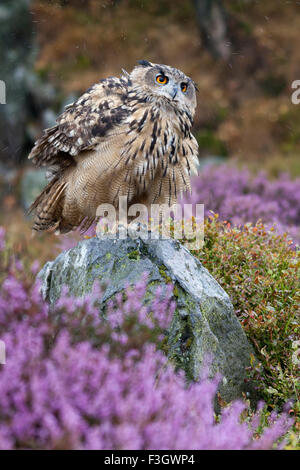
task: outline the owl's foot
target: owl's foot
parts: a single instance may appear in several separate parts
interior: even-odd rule
[[[151,231],[149,225],[145,223],[135,222],[131,222],[128,227],[128,236],[133,239],[142,238],[147,239],[150,237]]]

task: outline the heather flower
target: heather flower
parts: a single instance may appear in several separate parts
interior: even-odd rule
[[[47,356],[44,351],[42,334],[37,336],[37,330],[20,324],[13,333],[5,335],[9,351],[7,366],[0,371],[0,406],[2,421],[7,424],[0,431],[0,442],[4,443],[2,448],[23,447],[27,448],[124,449],[223,449],[271,448],[274,442],[287,430],[290,423],[284,419],[278,419],[264,436],[264,440],[253,443],[253,434],[247,423],[240,423],[240,416],[246,405],[237,402],[221,416],[219,424],[215,422],[213,402],[218,382],[207,379],[186,388],[183,376],[175,374],[164,355],[148,344],[138,353],[138,362],[135,355],[127,355],[126,360],[110,356],[110,347],[95,349],[87,342],[72,344],[69,332],[61,331]]]
[[[241,420],[241,413],[245,412],[245,403],[235,402],[223,411],[217,422],[214,411],[214,400],[220,378],[210,379],[204,373],[198,383],[187,385],[182,371],[177,373],[159,348],[161,338],[175,308],[172,298],[172,286],[158,289],[152,297],[147,296],[147,275],[133,288],[128,286],[124,292],[117,295],[100,316],[98,304],[102,294],[100,286],[96,284],[89,295],[79,299],[70,296],[67,288],[63,289],[61,297],[54,308],[49,309],[39,295],[39,283],[31,285],[27,282],[25,273],[18,272],[18,280],[8,266],[0,291],[0,337],[6,344],[6,365],[0,365],[0,449],[252,449],[271,449],[292,424],[285,413],[279,417],[272,415],[269,425],[260,438],[255,435],[260,418],[257,414],[249,422]]]
[[[219,214],[222,219],[237,225],[243,225],[250,222],[255,223],[260,219],[269,227],[274,225],[279,233],[288,232],[296,241],[300,241],[300,179],[293,180],[286,174],[282,174],[278,179],[273,181],[269,180],[264,172],[259,173],[256,177],[252,177],[248,171],[223,165],[218,167],[208,167],[203,169],[193,181],[193,192],[191,197],[187,197],[183,202],[201,203],[205,205],[205,214],[209,215],[211,211]]]
[[[38,260],[36,260],[32,263],[31,268],[31,270],[32,274],[36,275],[39,271],[40,267],[40,264]]]

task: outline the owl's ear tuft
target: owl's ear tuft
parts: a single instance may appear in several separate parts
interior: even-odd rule
[[[196,92],[199,92],[199,87],[197,83],[193,80],[192,81],[195,88]]]
[[[149,61],[145,60],[140,60],[139,59],[138,64],[144,67],[152,67],[152,65]]]

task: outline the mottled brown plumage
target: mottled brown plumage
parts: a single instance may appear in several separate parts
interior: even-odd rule
[[[124,73],[121,78],[112,77],[102,80],[90,88],[74,103],[66,107],[64,112],[57,120],[57,124],[44,132],[43,136],[37,141],[29,156],[35,165],[50,168],[51,180],[33,204],[30,210],[35,212],[34,229],[39,231],[53,228],[64,234],[80,226],[84,231],[95,220],[97,207],[103,203],[111,203],[118,209],[118,196],[128,196],[128,204],[139,202],[148,205],[166,203],[172,205],[182,193],[190,190],[190,175],[196,172],[198,148],[197,143],[191,132],[196,103],[194,82],[180,71],[168,66],[141,61],[130,74]]]

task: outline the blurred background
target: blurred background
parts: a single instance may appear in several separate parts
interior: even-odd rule
[[[211,162],[217,164],[225,162],[240,167],[247,166],[254,174],[263,169],[272,180],[283,171],[288,172],[292,179],[300,175],[300,106],[291,103],[292,82],[300,78],[300,2],[281,0],[159,0],[63,0],[59,1],[39,0],[0,0],[0,79],[6,83],[6,104],[0,104],[0,187],[2,206],[2,217],[7,221],[11,213],[15,217],[19,207],[26,208],[44,183],[42,172],[34,172],[27,160],[28,152],[45,127],[51,126],[66,104],[71,102],[92,84],[109,75],[119,75],[122,67],[130,71],[139,59],[168,64],[181,69],[198,83],[199,90],[194,132],[200,146],[200,160],[202,167]]]

